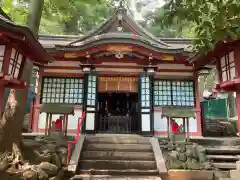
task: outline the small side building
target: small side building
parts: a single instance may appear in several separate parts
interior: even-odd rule
[[[199,70],[211,67],[216,67],[218,75],[217,83],[216,85],[215,92],[223,93],[234,92],[236,93],[236,99],[237,111],[238,121],[237,123],[238,133],[240,133],[240,41],[238,40],[231,40],[230,38],[226,38],[226,39],[218,43],[215,47],[213,51],[211,51],[205,55],[197,55],[191,58],[189,62],[193,63],[196,70]]]
[[[22,76],[26,67],[27,67],[30,62],[37,66],[48,63],[54,61],[53,57],[46,51],[34,36],[32,32],[28,28],[24,26],[17,25],[5,14],[1,8],[0,9],[0,68],[0,115],[2,115],[4,108],[4,92],[5,88],[18,89],[24,89],[28,90],[26,81]]]

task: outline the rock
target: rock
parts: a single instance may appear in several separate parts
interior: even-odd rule
[[[23,173],[23,175],[24,179],[27,180],[37,180],[38,179],[37,174],[37,172],[32,170],[30,170]]]
[[[41,169],[37,169],[38,176],[38,180],[48,180],[49,178],[47,173]]]
[[[192,154],[194,159],[198,159],[197,148],[197,146],[199,145],[195,144],[192,146],[193,150],[192,153],[194,154]]]
[[[193,170],[198,170],[202,169],[201,165],[199,163],[196,159],[187,159],[186,164],[188,169]]]
[[[176,159],[174,160],[175,159],[170,159],[168,162],[168,168],[171,169],[183,169],[185,167],[185,163],[181,161]]]
[[[56,153],[52,155],[51,163],[55,165],[59,168],[63,167],[62,166],[62,163],[60,158]]]
[[[203,168],[203,169],[208,170],[212,170],[213,168],[212,164],[209,162],[205,162],[202,164]]]
[[[38,168],[42,170],[50,177],[56,176],[58,172],[58,167],[55,165],[48,162],[42,162],[39,166]]]
[[[51,162],[52,156],[52,154],[51,153],[48,153],[44,154],[38,154],[38,160],[41,162]]]
[[[178,159],[179,155],[180,154],[176,151],[171,151],[169,154],[170,158],[173,159]]]
[[[64,177],[64,171],[62,170],[60,170],[58,174],[56,174],[58,175],[49,179],[51,180],[62,180]]]
[[[179,160],[185,162],[187,159],[187,157],[185,153],[179,153]]]
[[[59,156],[60,157],[62,166],[67,166],[68,165],[67,162],[67,157],[68,151],[67,153],[67,148],[62,148],[64,147],[60,148],[57,150],[57,153]]]
[[[8,165],[8,161],[6,157],[5,159],[1,160],[0,165],[0,172],[4,172],[8,167],[9,163]]]
[[[198,158],[199,162],[202,163],[203,163],[207,160],[205,148],[199,145],[196,146],[196,151]]]
[[[187,152],[186,151],[186,144],[185,143],[181,143],[177,145],[177,151],[181,153]]]
[[[192,158],[193,157],[193,153],[194,149],[192,148],[188,148],[187,147],[186,152],[187,157]]]

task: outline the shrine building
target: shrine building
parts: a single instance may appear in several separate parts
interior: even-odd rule
[[[33,132],[43,132],[46,127],[46,113],[41,111],[42,106],[52,106],[56,108],[60,105],[63,106],[72,106],[74,109],[74,114],[69,116],[68,123],[68,133],[75,133],[77,128],[78,119],[81,115],[83,110],[87,113],[82,129],[86,133],[131,133],[149,135],[167,135],[168,129],[168,124],[167,119],[162,112],[163,108],[178,109],[181,113],[172,115],[172,117],[180,121],[185,110],[191,110],[194,114],[189,120],[188,126],[191,136],[201,136],[201,117],[200,104],[198,90],[198,69],[188,62],[189,53],[186,48],[192,43],[184,44],[185,39],[160,39],[148,32],[133,20],[126,8],[120,7],[116,11],[107,21],[100,25],[96,29],[85,36],[80,37],[72,36],[65,37],[63,36],[40,36],[40,41],[46,49],[57,61],[39,67],[38,76],[38,87],[37,98],[32,110]],[[62,113],[52,115],[53,120],[57,120]]]
[[[189,59],[190,63],[192,63],[196,69],[207,69],[212,66],[216,67],[218,73],[217,76],[217,81],[216,85],[215,92],[220,93],[222,93],[235,92],[236,98],[237,112],[237,127],[239,135],[240,133],[240,54],[239,50],[240,46],[240,41],[238,40],[232,40],[231,38],[227,37],[226,38],[226,39],[221,41],[216,45],[214,49],[205,55],[196,54],[196,55]]]

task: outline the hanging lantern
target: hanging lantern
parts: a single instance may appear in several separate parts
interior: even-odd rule
[[[90,73],[94,68],[94,66],[90,64],[84,64],[80,65],[81,68],[84,73]]]
[[[150,65],[144,68],[144,70],[145,72],[151,75],[154,74],[157,69],[157,67],[155,66]]]
[[[20,78],[21,73],[24,66],[24,61],[25,63],[24,57],[21,53],[16,50],[16,49],[9,46],[4,45],[0,45],[0,85],[2,85],[6,88],[17,88],[21,89],[26,87],[26,82],[21,81]]]

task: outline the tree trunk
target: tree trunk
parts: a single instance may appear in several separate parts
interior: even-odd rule
[[[27,61],[20,79],[26,81],[27,85],[26,89],[22,90],[17,90],[11,89],[5,109],[5,111],[1,121],[0,122],[0,161],[7,158],[12,161],[13,161],[13,165],[20,163],[22,158],[20,147],[22,136],[22,130],[25,112],[26,110],[26,104],[30,79],[32,71],[33,66],[32,62]],[[28,26],[31,29],[36,37],[39,27],[44,0],[32,0],[29,10]],[[11,154],[11,156],[7,155]]]
[[[31,0],[30,3],[29,7],[28,22],[28,26],[35,35],[36,37],[39,30],[40,22],[43,8],[44,2],[44,0]]]
[[[21,140],[22,126],[24,119],[25,112],[26,106],[27,92],[29,92],[25,89],[21,90],[17,90],[11,89],[10,92],[3,116],[3,117],[0,124],[0,134],[1,132],[0,141],[0,153],[6,154],[7,153],[12,153],[12,160],[16,160],[16,162],[20,161],[22,156],[21,155],[20,146]],[[25,64],[24,70],[21,79],[25,81],[28,85],[30,78],[31,74],[32,62],[27,61]]]

